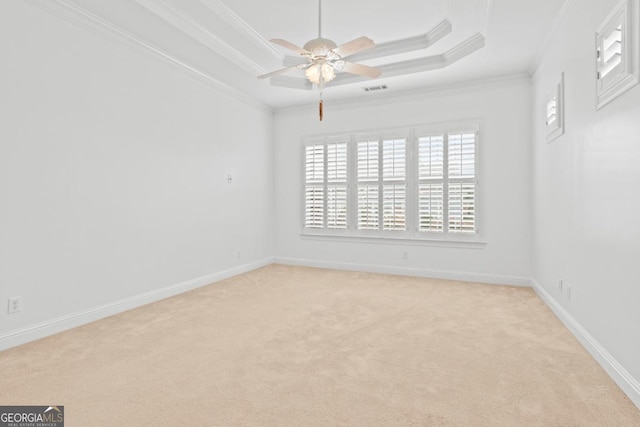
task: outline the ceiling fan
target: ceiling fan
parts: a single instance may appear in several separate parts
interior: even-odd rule
[[[375,46],[374,42],[370,38],[363,36],[339,46],[333,41],[322,37],[322,0],[319,0],[318,37],[307,42],[302,48],[290,42],[280,39],[270,39],[271,42],[296,52],[307,60],[307,62],[258,76],[261,80],[294,70],[305,70],[306,77],[319,88],[321,96],[319,107],[320,121],[323,117],[323,109],[322,92],[326,83],[336,78],[335,70],[359,75],[374,79],[380,76],[382,72],[379,68],[373,67],[347,61],[344,58]]]

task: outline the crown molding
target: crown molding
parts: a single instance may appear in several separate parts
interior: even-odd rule
[[[201,4],[202,4],[226,22],[247,39],[263,49],[277,59],[283,59],[283,54],[273,44],[263,37],[222,2],[219,0],[199,0]]]
[[[348,58],[350,62],[357,62],[372,59],[425,49],[431,46],[452,32],[452,25],[448,20],[444,20],[437,25],[431,30],[425,34],[421,35],[378,44],[371,48],[359,53],[349,56]],[[299,56],[292,56],[288,55],[284,57],[283,66],[289,67],[307,63],[305,59]]]
[[[161,59],[171,65],[176,69],[194,78],[220,93],[257,109],[270,113],[275,110],[251,96],[219,80],[207,73],[183,61],[149,42],[138,37],[119,26],[106,20],[69,0],[24,0],[30,4],[49,12],[61,19],[74,24],[81,23],[84,29],[94,30],[93,33],[108,39],[116,39],[122,42],[125,47],[153,54],[155,58]]]
[[[451,33],[452,29],[452,25],[448,20],[444,20],[437,25],[431,30],[425,34],[413,37],[382,43],[375,46],[360,53],[349,56],[349,61],[354,62],[394,55],[412,51],[426,49],[436,43],[447,35]]]
[[[135,2],[194,39],[205,45],[213,51],[219,54],[250,74],[263,74],[267,71],[252,60],[212,33],[206,28],[187,15],[164,0],[134,0]]]
[[[547,35],[537,52],[528,70],[530,75],[535,76],[539,68],[546,53],[557,34],[559,29],[563,26],[576,8],[578,4],[580,4],[582,0],[565,0]]]
[[[332,109],[344,109],[377,106],[386,106],[393,104],[423,100],[429,98],[441,96],[453,96],[459,94],[464,94],[475,91],[479,91],[519,86],[523,85],[528,86],[531,84],[531,78],[529,74],[526,72],[486,78],[470,80],[448,84],[428,86],[418,90],[407,90],[400,92],[382,93],[378,92],[371,96],[363,96],[358,98],[331,100],[325,99],[325,104],[330,103]],[[306,104],[286,107],[276,109],[276,113],[295,111],[304,111],[317,109],[317,105],[313,105]]]
[[[454,63],[480,49],[485,45],[485,40],[483,35],[477,33],[443,54],[391,63],[377,66],[382,72],[382,78],[405,75],[444,68]],[[306,79],[297,77],[288,77],[282,76],[280,77],[271,79],[271,85],[298,89],[311,90],[313,87]],[[327,85],[327,87],[349,84],[372,80],[366,77],[347,73],[339,73],[336,78]],[[295,80],[300,80],[299,84],[294,83]]]

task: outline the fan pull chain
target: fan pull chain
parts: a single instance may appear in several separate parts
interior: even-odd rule
[[[319,120],[322,121],[323,119],[323,101],[324,100],[320,99],[319,104]]]

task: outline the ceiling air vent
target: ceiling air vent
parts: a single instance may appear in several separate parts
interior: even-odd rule
[[[369,92],[383,90],[385,90],[389,87],[385,84],[381,85],[375,86],[366,87],[362,88],[365,92]]]

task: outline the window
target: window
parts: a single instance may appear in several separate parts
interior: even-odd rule
[[[404,129],[377,134],[356,134],[338,138],[311,138],[304,145],[305,181],[304,234],[399,238],[474,241],[478,236],[478,220],[477,209],[478,199],[477,162],[478,124],[474,123],[461,126],[447,126],[440,129],[427,128]]]
[[[607,104],[631,88],[638,84],[638,57],[639,39],[638,34],[639,0],[622,0],[598,28],[596,32],[596,105],[598,109]]]
[[[347,229],[347,142],[333,142],[333,143],[308,145],[305,148],[305,228],[314,229]]]
[[[545,105],[545,109],[547,137],[547,142],[551,142],[563,134],[565,129],[564,120],[564,73],[561,73],[559,82],[555,84],[551,95],[547,96],[547,101]]]
[[[346,229],[347,225],[347,142],[340,142],[338,143],[329,143],[327,146],[327,227],[331,229]]]
[[[475,133],[456,133],[448,135],[448,165],[447,184],[448,202],[447,206],[448,212],[448,231],[452,233],[475,233],[475,227]]]
[[[389,230],[402,231],[406,230],[406,138],[399,137],[379,140],[363,139],[357,141],[357,230]]]

